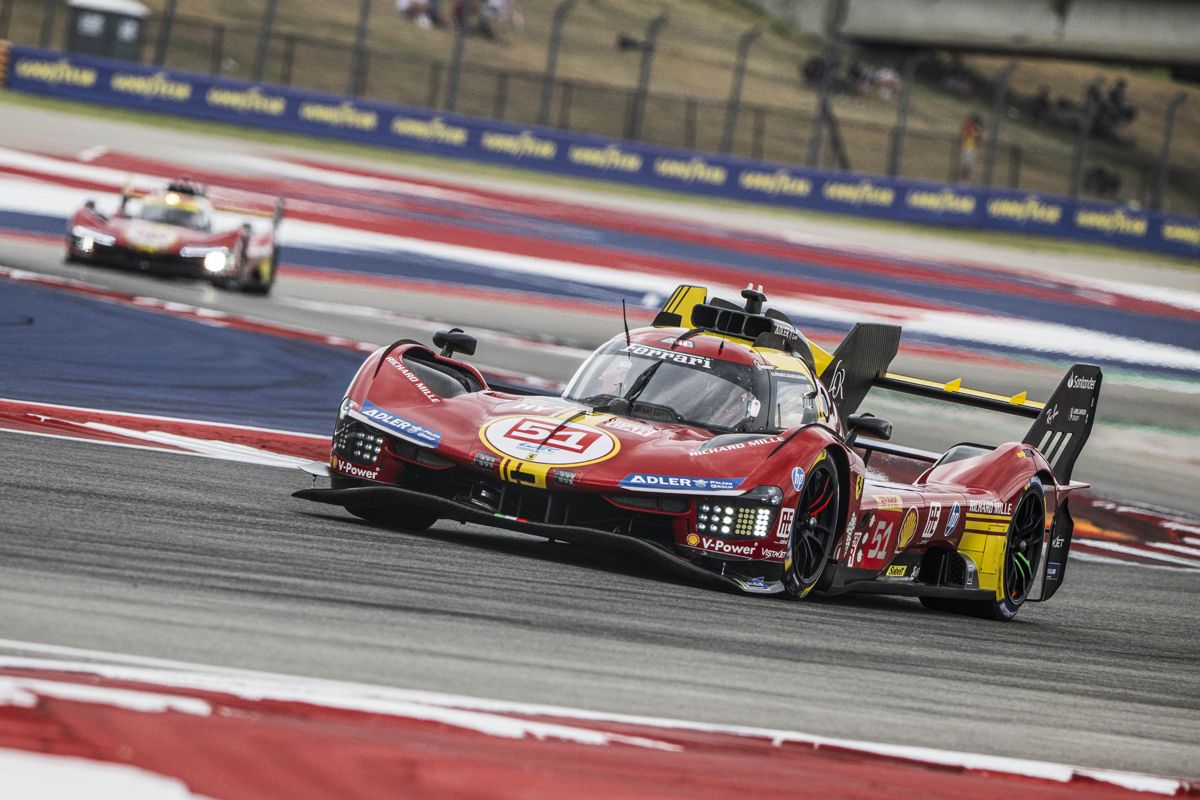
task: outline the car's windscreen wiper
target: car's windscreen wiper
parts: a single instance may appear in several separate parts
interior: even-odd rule
[[[637,377],[627,393],[622,398],[632,407],[633,404],[648,385],[655,372],[666,362],[664,361],[658,361],[643,372]]]

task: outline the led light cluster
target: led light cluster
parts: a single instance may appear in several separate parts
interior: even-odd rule
[[[341,456],[360,464],[370,465],[376,462],[384,441],[384,437],[356,425],[348,425],[339,430],[335,438],[334,449]]]
[[[767,538],[774,510],[766,507],[753,506],[737,507],[730,505],[699,503],[697,510],[697,530],[702,533],[725,536],[734,536],[750,538]]]
[[[752,536],[758,538],[763,538],[767,536],[772,514],[772,510],[768,508],[744,507],[738,510],[734,531],[737,536]]]
[[[697,528],[701,532],[729,535],[733,530],[735,508],[731,506],[711,505],[703,503],[699,506]]]

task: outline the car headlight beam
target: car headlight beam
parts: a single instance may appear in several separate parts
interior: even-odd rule
[[[89,252],[96,246],[111,246],[115,244],[116,238],[109,234],[81,225],[74,225],[71,231],[71,236],[76,239],[80,249]]]
[[[222,271],[226,268],[229,258],[228,252],[224,250],[214,250],[206,254],[203,261],[205,270],[212,273],[217,273]]]

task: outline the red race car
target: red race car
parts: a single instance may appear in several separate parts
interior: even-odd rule
[[[103,214],[91,199],[69,219],[66,240],[67,262],[94,263],[210,280],[219,287],[266,295],[275,281],[278,256],[276,233],[283,216],[283,199],[275,199],[273,209],[254,210],[243,205],[214,205],[203,187],[184,179],[170,183],[165,190],[137,194],[128,188],[122,193],[119,206],[112,215]],[[219,212],[235,212],[244,219],[221,228],[215,220]],[[271,217],[270,225],[255,224],[243,218],[249,215]]]
[[[441,519],[477,522],[556,540],[611,544],[643,555],[692,579],[757,594],[872,592],[914,596],[933,608],[1010,620],[1025,602],[1050,599],[1064,579],[1072,531],[1068,496],[1086,484],[1071,482],[1072,467],[1090,433],[1102,378],[1098,367],[1074,365],[1047,404],[889,373],[887,368],[899,349],[899,327],[858,324],[832,354],[809,342],[781,312],[763,308],[762,288],[743,290],[744,306],[708,297],[703,287],[680,286],[650,327],[618,334],[587,358],[561,397],[522,396],[490,389],[476,368],[454,357],[455,351],[473,354],[476,340],[456,329],[433,337],[438,351],[404,340],[371,354],[353,380],[337,414],[330,460],[308,470],[330,478],[331,487],[300,490],[295,497],[342,506],[353,515],[394,528],[421,531]],[[938,454],[890,444],[891,424],[857,409],[874,386],[1030,417],[1034,421],[1023,441],[991,446],[964,443]],[[891,482],[875,472],[880,460],[916,464],[909,482]]]

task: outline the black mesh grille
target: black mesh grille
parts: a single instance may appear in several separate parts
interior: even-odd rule
[[[657,514],[642,514],[616,507],[599,495],[585,492],[558,490],[552,491],[506,482],[459,467],[437,470],[418,467],[405,471],[398,484],[404,488],[472,505],[493,513],[539,523],[585,527],[637,536],[668,545],[674,541],[671,519]]]

